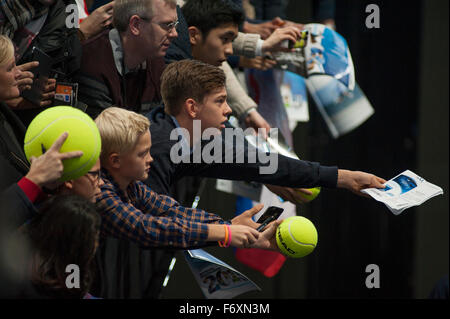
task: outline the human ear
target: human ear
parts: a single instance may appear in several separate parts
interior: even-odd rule
[[[120,155],[118,153],[112,152],[108,157],[109,166],[113,168],[118,169],[121,167],[121,162]]]
[[[138,15],[134,15],[130,17],[129,24],[129,29],[132,35],[137,36],[140,34],[140,30],[141,20]]]
[[[72,180],[68,180],[70,181],[66,181],[62,183],[64,184],[60,185],[64,188],[69,189],[67,190],[72,190],[74,186],[74,181]]]
[[[193,99],[191,98],[189,98],[185,100],[184,105],[184,109],[187,114],[189,117],[189,118],[193,119],[197,118],[199,110],[197,102]]]
[[[202,33],[198,28],[194,26],[190,26],[188,29],[190,42],[193,46],[200,44],[202,41]]]

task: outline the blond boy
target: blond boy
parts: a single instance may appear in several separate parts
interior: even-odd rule
[[[101,164],[103,169],[103,177],[104,182],[97,200],[102,217],[102,234],[130,240],[146,248],[158,247],[181,248],[196,248],[219,241],[229,240],[225,244],[237,247],[253,247],[275,249],[274,239],[275,223],[261,234],[255,230],[258,225],[250,218],[263,207],[259,205],[228,222],[216,215],[203,210],[183,207],[172,198],[164,195],[158,195],[142,182],[146,180],[153,160],[150,153],[151,147],[150,123],[146,117],[130,111],[115,107],[110,107],[102,112],[95,120],[101,134],[102,142]]]

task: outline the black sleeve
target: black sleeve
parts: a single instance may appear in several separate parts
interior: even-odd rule
[[[22,190],[17,183],[7,188],[0,193],[0,223],[2,228],[2,232],[9,231],[14,231],[18,228],[28,220],[36,213],[36,209]]]
[[[259,151],[245,140],[242,144],[235,140],[231,143],[227,142],[221,135],[220,139],[222,146],[221,161],[212,162],[210,163],[206,162],[203,155],[199,164],[194,162],[195,154],[191,154],[190,159],[176,165],[176,177],[180,178],[184,176],[198,176],[231,180],[250,181],[295,188],[302,187],[306,188],[319,186],[331,188],[335,188],[337,184],[337,167],[323,166],[316,162],[298,160],[274,153],[270,154]],[[202,153],[207,145],[210,141],[202,143]],[[273,165],[274,169],[269,169],[270,165]]]
[[[171,188],[172,184],[176,182],[174,179],[174,168],[175,166],[172,162],[170,158],[170,143],[164,142],[161,143],[156,140],[158,139],[153,139],[153,134],[151,139],[156,141],[152,144],[151,151],[151,155],[155,160],[151,163],[151,167],[149,171],[147,180],[145,182],[152,190],[158,194],[171,195]]]
[[[26,235],[18,231],[18,228],[31,218],[36,211],[33,204],[29,201],[27,196],[16,183],[0,193],[0,249],[1,253],[0,260],[0,282],[2,283],[0,289],[0,298],[32,298],[32,299],[45,297],[39,294],[32,284],[29,271],[31,266],[32,254],[32,244]]]

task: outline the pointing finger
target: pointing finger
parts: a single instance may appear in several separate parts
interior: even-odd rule
[[[49,150],[55,151],[59,152],[59,151],[66,140],[68,136],[68,134],[67,132],[63,132],[53,144],[50,148]]]
[[[63,160],[69,159],[76,158],[83,156],[83,152],[81,151],[73,151],[69,152],[61,153],[60,159]]]
[[[31,62],[26,63],[16,66],[18,67],[20,71],[26,71],[34,68],[38,66],[39,64],[39,62],[37,61],[33,61]]]

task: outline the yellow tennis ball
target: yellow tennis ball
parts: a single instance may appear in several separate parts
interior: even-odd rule
[[[55,141],[60,137],[62,133],[67,132],[68,136],[61,148],[59,152],[82,151],[83,155],[78,158],[63,160],[64,170],[63,174],[60,180],[65,181],[75,179],[86,174],[98,160],[101,149],[101,138],[97,127],[94,121],[85,113],[78,109],[67,106],[56,106],[45,110],[37,115],[30,124],[25,135],[24,146],[25,155],[29,161],[32,155],[37,157],[41,155],[52,146]]]
[[[314,200],[319,194],[321,190],[321,188],[320,187],[316,187],[307,189],[313,193],[310,195],[305,194],[299,191],[297,191],[300,197],[302,197],[307,200],[310,201]]]
[[[300,40],[295,42],[294,46],[292,47],[295,48],[303,48],[305,45],[305,40],[303,39]]]
[[[318,237],[317,231],[313,223],[307,218],[299,216],[294,216],[286,219],[277,227],[276,238],[277,244],[281,252],[288,257],[297,258],[303,257],[311,253],[317,245]]]

